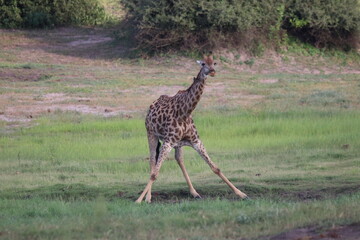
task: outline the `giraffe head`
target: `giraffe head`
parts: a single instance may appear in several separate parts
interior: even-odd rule
[[[216,73],[214,67],[216,64],[213,59],[213,58],[211,51],[209,55],[205,55],[204,53],[204,59],[202,60],[198,60],[197,62],[201,67],[200,74],[204,79],[209,75],[212,77],[214,77]]]

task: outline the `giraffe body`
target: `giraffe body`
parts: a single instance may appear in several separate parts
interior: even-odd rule
[[[196,106],[196,102],[184,103],[184,99],[186,99],[191,92],[190,88],[185,91],[179,91],[175,96],[171,97],[163,95],[150,106],[145,123],[148,134],[152,134],[159,138],[163,142],[169,142],[172,147],[182,146],[187,145],[191,142],[195,141],[198,137],[198,135],[192,118],[191,113]],[[201,94],[200,93],[192,95],[191,99],[200,99]],[[196,83],[198,85],[203,85],[203,83]],[[200,89],[204,88],[201,86]]]
[[[202,67],[196,78],[194,78],[193,84],[186,90],[181,90],[175,95],[171,97],[166,95],[161,95],[150,107],[145,122],[149,144],[150,156],[150,164],[151,174],[149,182],[136,202],[141,202],[146,195],[146,201],[151,203],[151,188],[159,173],[162,163],[173,147],[175,149],[175,158],[179,165],[182,171],[191,193],[194,197],[201,198],[194,188],[187,173],[183,160],[182,146],[190,146],[194,148],[211,168],[213,172],[219,176],[235,193],[242,198],[248,197],[239,190],[225,177],[217,166],[212,162],[205,149],[199,137],[191,115],[192,111],[196,108],[205,87],[205,81],[208,75],[213,76],[215,75],[214,65],[212,56],[207,56],[200,63]],[[164,144],[160,145],[160,140]]]

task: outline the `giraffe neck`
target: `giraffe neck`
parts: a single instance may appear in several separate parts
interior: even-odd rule
[[[200,71],[198,75],[194,80],[194,81],[191,86],[187,89],[185,93],[182,97],[180,101],[181,101],[180,108],[178,111],[179,115],[180,118],[185,119],[190,116],[193,111],[196,107],[198,103],[199,102],[205,86],[205,78],[201,76],[203,76],[202,71]]]

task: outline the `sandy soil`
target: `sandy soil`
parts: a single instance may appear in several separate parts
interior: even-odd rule
[[[158,57],[151,60],[146,60],[145,66],[134,65],[128,60],[120,58],[128,49],[115,41],[110,31],[95,29],[62,28],[53,30],[16,31],[8,30],[0,30],[0,62],[14,64],[22,67],[0,67],[0,81],[7,83],[0,86],[5,90],[0,95],[0,120],[8,122],[28,122],[40,115],[60,111],[73,111],[85,114],[92,114],[104,116],[115,116],[121,114],[130,115],[136,112],[144,112],[149,104],[163,94],[174,95],[177,91],[187,89],[185,85],[158,86],[154,87],[148,86],[117,90],[117,94],[127,96],[124,101],[113,93],[93,94],[84,94],[80,96],[60,92],[52,93],[46,86],[35,89],[31,86],[33,82],[38,82],[51,77],[53,70],[60,83],[76,78],[91,79],[97,78],[85,72],[77,73],[81,66],[93,67],[103,66],[108,70],[123,68],[132,74],[152,75],[155,79],[158,73],[171,76],[177,73],[178,69],[177,61],[181,64],[181,74],[196,72],[194,64],[190,59],[180,57],[169,64],[169,59]],[[243,72],[250,74],[287,73],[335,74],[346,73],[360,73],[360,69],[349,66],[332,66],[319,64],[315,66],[310,65],[306,62],[297,62],[292,58],[284,62],[280,56],[272,54],[257,60],[253,67],[245,64],[235,64],[236,61],[246,61],[252,57],[242,53],[238,60],[233,54],[220,50],[219,53],[234,63],[223,62],[218,66],[224,72],[230,73]],[[208,82],[201,104],[206,108],[215,104],[220,105],[236,104],[242,107],[249,107],[263,102],[265,96],[241,90],[231,91],[231,81],[218,81]],[[258,83],[271,85],[279,82],[278,78],[270,78],[258,79]],[[78,67],[66,76],[61,71],[61,65],[70,68],[74,65]],[[54,65],[49,74],[49,70],[43,67],[32,67],[31,64],[41,64]],[[24,88],[20,90],[13,87],[19,81]],[[191,84],[190,74],[187,80]],[[6,88],[13,88],[7,92]],[[81,87],[81,82],[79,85],[74,87]],[[161,65],[162,69],[158,69]]]

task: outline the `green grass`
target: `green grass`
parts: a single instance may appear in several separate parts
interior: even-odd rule
[[[194,119],[205,144],[209,150],[218,153],[224,152],[228,153],[263,152],[270,153],[280,151],[286,151],[290,149],[304,150],[315,149],[328,149],[334,151],[342,151],[341,146],[348,143],[351,147],[344,154],[356,153],[359,147],[360,122],[356,120],[360,117],[359,112],[339,111],[310,111],[292,112],[252,112],[246,111],[230,112],[224,112],[220,115],[212,112],[197,113]],[[147,156],[147,146],[145,128],[143,119],[125,119],[109,118],[105,119],[75,114],[56,113],[49,117],[44,117],[38,120],[38,125],[30,128],[23,128],[10,134],[3,134],[0,139],[3,152],[0,158],[6,161],[14,159],[20,161],[53,161],[64,162],[77,160],[82,162],[102,160],[127,160],[137,158],[136,162]]]
[[[287,48],[288,53],[303,56],[321,57],[331,61],[335,61],[344,66],[350,63],[359,62],[360,56],[358,52],[354,49],[346,52],[338,49],[334,49],[318,48],[308,43],[304,43],[297,39],[290,37],[285,44]]]
[[[224,55],[217,66],[217,77],[208,79],[206,89],[194,114],[196,126],[211,158],[234,184],[252,198],[250,202],[240,201],[212,171],[193,149],[185,147],[185,163],[195,188],[204,198],[199,201],[193,200],[172,152],[163,165],[158,180],[153,187],[153,203],[137,205],[133,202],[139,195],[149,178],[148,150],[144,121],[147,107],[161,94],[173,94],[189,86],[198,69],[195,63],[195,53],[187,53],[192,59],[175,55],[158,56],[152,59],[121,59],[124,45],[121,41],[71,47],[69,43],[81,39],[112,37],[112,29],[73,28],[27,31],[3,31],[0,36],[3,50],[0,54],[0,118],[4,119],[13,117],[12,121],[0,121],[0,239],[213,239],[255,239],[299,227],[313,226],[328,227],[359,222],[360,157],[360,111],[358,64],[358,54],[328,53],[307,46],[293,45],[281,57],[287,60],[287,66],[271,57],[256,58],[252,66],[231,64],[240,61],[240,55]],[[123,16],[115,7],[116,0],[103,0],[104,6],[115,15],[111,21],[116,22]],[[73,109],[97,109],[98,116],[67,112],[63,106],[69,106]],[[101,117],[105,108],[117,114],[113,117]]]
[[[271,234],[301,226],[320,222],[324,226],[330,226],[334,224],[348,224],[359,220],[360,210],[358,202],[360,198],[359,193],[350,196],[321,201],[304,202],[295,202],[275,201],[267,199],[261,199],[249,202],[232,201],[217,199],[192,202],[186,201],[174,204],[137,205],[129,201],[119,200],[108,202],[101,198],[94,201],[68,201],[54,200],[46,201],[37,198],[24,200],[0,200],[2,236],[11,239],[33,238],[50,239],[92,239],[96,238],[125,239],[233,239],[240,237],[258,237]]]
[[[206,200],[192,201],[181,173],[171,153],[170,160],[163,164],[158,181],[154,184],[154,203],[138,205],[133,203],[148,179],[148,152],[144,124],[142,118],[128,119],[92,117],[87,115],[56,113],[39,119],[36,125],[14,131],[2,133],[0,141],[0,167],[1,195],[0,199],[2,236],[12,239],[31,238],[52,239],[75,238],[148,239],[217,239],[245,237],[254,238],[301,226],[314,225],[329,226],[333,224],[346,224],[360,221],[359,195],[360,169],[360,125],[358,112],[346,110],[328,111],[291,111],[287,112],[267,111],[256,112],[223,110],[220,115],[212,111],[199,112],[194,116],[199,132],[210,155],[234,184],[254,199],[250,202],[234,201],[236,197],[217,177],[194,151],[189,148],[185,151],[185,162],[195,187]]]

